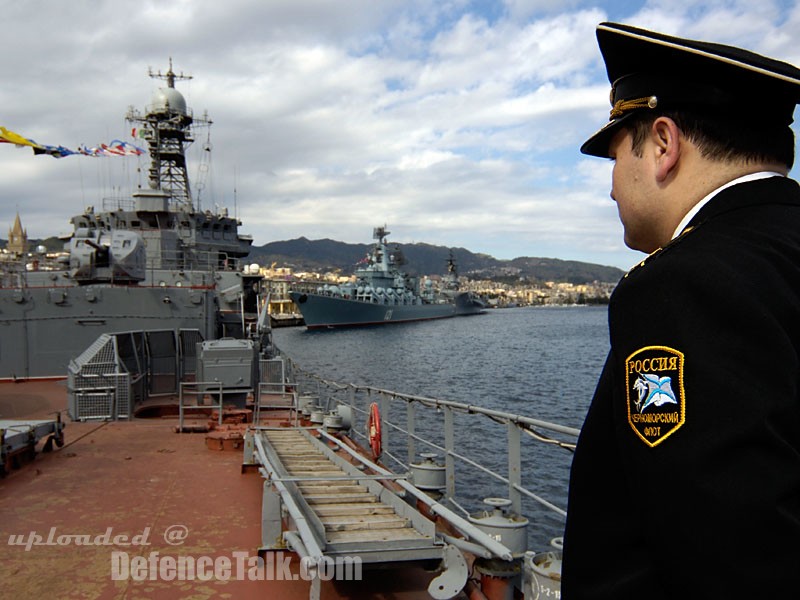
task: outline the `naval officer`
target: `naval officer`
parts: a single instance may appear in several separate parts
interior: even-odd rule
[[[735,47],[677,38],[618,24],[602,23],[596,32],[612,88],[610,121],[581,147],[583,153],[613,160],[612,190],[628,246],[649,255],[618,284],[609,307],[610,351],[580,436],[572,466],[564,547],[562,597],[566,600],[785,598],[797,597],[800,580],[800,186],[787,176],[794,159],[793,112],[800,98],[800,69]]]

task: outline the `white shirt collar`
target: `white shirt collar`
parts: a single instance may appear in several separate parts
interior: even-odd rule
[[[784,176],[783,174],[775,172],[764,171],[746,175],[733,180],[725,184],[713,191],[702,199],[690,209],[680,222],[673,234],[672,240],[680,235],[691,220],[700,210],[704,206],[714,197],[723,190],[736,184],[743,183],[776,176]]]

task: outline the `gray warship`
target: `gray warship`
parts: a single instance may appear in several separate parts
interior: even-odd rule
[[[472,292],[459,290],[457,268],[451,252],[448,262],[448,271],[439,290],[434,289],[432,281],[426,278],[419,293],[416,280],[399,269],[404,262],[401,253],[389,251],[387,241],[388,232],[385,227],[376,227],[372,233],[376,243],[362,265],[355,270],[355,282],[338,285],[323,285],[311,291],[293,290],[289,295],[302,313],[307,328],[312,329],[374,325],[435,319],[478,314],[487,307],[478,295]]]
[[[245,264],[253,239],[238,232],[241,222],[222,209],[213,213],[195,206],[188,176],[186,150],[193,140],[192,124],[211,126],[207,117],[196,119],[174,81],[190,77],[173,73],[171,60],[167,74],[149,72],[151,77],[166,81],[166,87],[157,88],[143,115],[132,107],[125,118],[138,126],[149,152],[148,187],[138,189],[128,198],[103,198],[101,210],[90,207],[70,219],[74,231],[64,239],[67,253],[50,262],[42,255],[8,257],[0,263],[0,379],[22,379],[66,376],[69,360],[79,354],[103,333],[114,331],[168,329],[192,331],[202,339],[246,336],[255,325],[262,279],[255,268]]]

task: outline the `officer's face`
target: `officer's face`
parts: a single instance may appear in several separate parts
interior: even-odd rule
[[[640,156],[633,152],[631,133],[623,130],[617,133],[612,139],[609,146],[609,155],[614,162],[611,196],[617,204],[620,218],[624,228],[624,238],[626,245],[633,249],[649,253],[658,248],[660,227],[663,217],[663,206],[659,206],[659,197],[655,188],[651,161],[647,160],[648,154],[647,141]]]

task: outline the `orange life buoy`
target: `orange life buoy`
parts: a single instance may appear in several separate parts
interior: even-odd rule
[[[369,442],[371,448],[375,459],[379,458],[382,452],[381,421],[379,409],[377,403],[373,402],[370,406],[368,417],[367,426]]]

